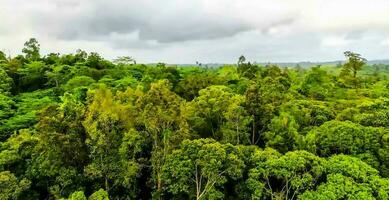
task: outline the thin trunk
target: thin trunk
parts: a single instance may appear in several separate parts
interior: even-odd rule
[[[195,170],[196,185],[196,199],[199,199],[200,191],[201,188],[199,187],[201,187],[199,181],[198,172],[197,165],[196,163],[195,168],[196,172]]]
[[[254,144],[255,142],[255,126],[256,128],[255,123],[255,116],[253,113],[252,118],[253,116],[252,130],[252,139],[251,143]]]
[[[239,146],[239,120],[238,118],[236,126],[237,138],[237,143]]]
[[[105,189],[107,193],[109,192],[108,179],[105,175]]]

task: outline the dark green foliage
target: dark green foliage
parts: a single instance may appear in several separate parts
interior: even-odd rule
[[[34,38],[30,38],[29,40],[24,43],[24,49],[23,47],[22,52],[25,54],[25,58],[29,61],[36,61],[40,59],[40,45],[36,39]]]

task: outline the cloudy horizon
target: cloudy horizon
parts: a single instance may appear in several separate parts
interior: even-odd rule
[[[343,60],[343,51],[350,50],[360,53],[369,60],[389,58],[389,1],[385,0],[368,1],[358,0],[297,0],[293,1],[283,0],[266,1],[262,0],[248,0],[244,1],[232,0],[167,0],[163,1],[147,0],[138,1],[132,0],[127,1],[113,0],[109,1],[97,0],[32,0],[28,1],[18,0],[0,0],[0,16],[3,20],[0,26],[0,50],[13,55],[19,54],[25,41],[32,37],[38,39],[43,54],[50,52],[71,53],[78,49],[96,52],[109,59],[119,56],[133,56],[138,62],[147,63],[159,62],[174,63],[194,63],[198,61],[204,63],[234,63],[240,55],[245,55],[248,60],[259,62],[286,62]]]

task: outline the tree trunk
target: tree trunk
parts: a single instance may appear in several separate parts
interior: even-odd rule
[[[256,126],[255,122],[256,124],[255,119],[255,115],[252,115],[253,119],[252,128],[252,139],[251,144],[254,145],[255,143],[255,138]]]

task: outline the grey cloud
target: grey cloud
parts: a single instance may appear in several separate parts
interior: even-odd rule
[[[55,51],[72,52],[78,48],[100,52],[108,58],[114,58],[119,55],[130,55],[135,57],[141,62],[154,62],[189,63],[198,60],[202,62],[235,62],[237,56],[244,54],[251,61],[287,61],[343,59],[342,51],[351,50],[361,53],[369,59],[385,57],[388,47],[389,17],[384,7],[389,5],[386,0],[377,0],[383,4],[366,8],[376,13],[367,18],[363,12],[355,12],[349,8],[349,4],[336,3],[336,7],[327,6],[331,12],[321,12],[329,3],[316,4],[314,0],[298,0],[294,1],[276,0],[271,1],[259,0],[108,0],[0,0],[0,15],[5,21],[0,24],[1,49],[9,49],[15,54],[19,53],[24,42],[30,37],[36,37],[42,45],[42,51],[48,52]],[[359,7],[364,8],[365,3],[358,1]],[[336,45],[325,45],[333,43]]]
[[[362,30],[355,30],[353,31],[352,31],[346,34],[345,39],[356,40],[363,38],[364,34],[364,31]]]
[[[85,40],[98,40],[113,33],[123,34],[127,34],[138,31],[140,40],[155,40],[161,43],[166,43],[193,40],[212,39],[232,36],[238,33],[252,29],[250,25],[231,17],[213,15],[202,11],[200,7],[194,2],[193,7],[189,6],[182,8],[171,3],[150,3],[152,1],[144,1],[149,3],[140,3],[132,1],[134,3],[122,2],[123,1],[108,2],[96,1],[99,3],[89,4],[57,4],[57,8],[61,10],[57,15],[49,12],[45,14],[48,16],[41,18],[38,23],[44,23],[48,24],[52,27],[51,34],[55,34],[58,38],[66,40],[74,40],[78,39]],[[74,10],[79,10],[76,12],[66,11],[67,9]]]

